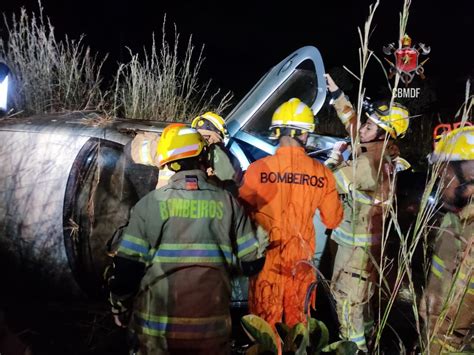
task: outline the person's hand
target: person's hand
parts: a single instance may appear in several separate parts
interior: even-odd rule
[[[126,311],[121,313],[115,313],[112,310],[114,322],[118,327],[122,328],[126,328],[130,318],[131,314],[131,312],[130,311]]]
[[[218,133],[211,130],[198,129],[197,131],[201,134],[208,144],[212,144],[222,142],[222,138]]]
[[[341,154],[347,149],[348,145],[349,144],[345,141],[339,141],[334,144],[332,151]]]
[[[334,92],[338,90],[339,88],[336,84],[332,78],[329,74],[325,74],[326,81],[327,83],[327,87],[330,92]]]

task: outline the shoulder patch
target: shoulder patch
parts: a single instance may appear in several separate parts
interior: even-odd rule
[[[199,189],[198,184],[198,180],[197,176],[193,175],[186,175],[185,178],[185,186],[186,190],[197,190]]]

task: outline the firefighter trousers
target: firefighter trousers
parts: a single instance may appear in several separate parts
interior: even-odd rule
[[[333,272],[332,281],[332,293],[336,302],[336,306],[340,327],[340,335],[341,339],[348,340],[355,342],[360,350],[367,351],[366,334],[371,332],[373,325],[373,313],[370,306],[370,300],[374,292],[374,283],[376,275],[373,261],[378,254],[373,247],[369,247],[351,246],[339,244],[336,255]]]

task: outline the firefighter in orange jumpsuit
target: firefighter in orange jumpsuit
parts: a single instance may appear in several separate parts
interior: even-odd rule
[[[293,98],[283,104],[275,111],[270,128],[280,144],[275,155],[263,158],[251,164],[245,174],[243,184],[239,191],[241,199],[253,219],[268,232],[270,245],[267,249],[266,262],[262,272],[250,280],[249,293],[249,308],[250,312],[263,318],[274,327],[277,322],[285,322],[289,327],[301,322],[305,324],[307,315],[304,310],[305,299],[309,286],[316,281],[316,272],[310,264],[315,252],[315,234],[313,219],[315,212],[319,209],[322,221],[330,229],[336,228],[342,220],[343,212],[335,186],[335,181],[331,171],[322,164],[306,155],[304,147],[309,133],[315,131],[314,117],[311,109],[297,98]],[[311,303],[314,309],[315,293],[312,294]]]

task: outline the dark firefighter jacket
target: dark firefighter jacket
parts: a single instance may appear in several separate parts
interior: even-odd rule
[[[231,293],[229,275],[229,270],[237,258],[244,262],[255,261],[258,246],[253,227],[240,206],[229,193],[208,183],[204,172],[197,170],[179,172],[172,176],[169,184],[162,188],[151,192],[138,202],[132,211],[130,220],[119,247],[117,257],[124,258],[144,266],[145,271],[134,300],[132,326],[134,332],[152,337],[165,337],[169,339],[183,339],[200,341],[207,338],[228,337],[230,333],[230,321],[229,306]],[[114,274],[114,285],[120,285],[121,274]]]

